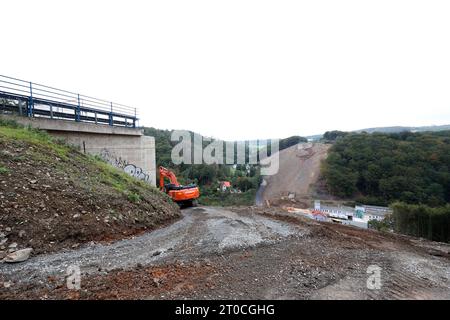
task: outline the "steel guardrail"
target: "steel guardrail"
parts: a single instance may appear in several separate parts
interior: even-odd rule
[[[17,113],[31,117],[45,117],[55,119],[60,119],[71,120],[81,122],[90,122],[98,124],[106,124],[114,126],[136,127],[138,120],[137,109],[121,104],[81,94],[7,76],[0,75],[0,110],[7,112]]]

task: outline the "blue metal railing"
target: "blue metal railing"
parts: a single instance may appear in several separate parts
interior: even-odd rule
[[[125,105],[112,102],[52,87],[18,79],[12,77],[0,75],[0,98],[7,101],[14,101],[18,102],[17,106],[10,104],[0,103],[0,110],[9,111],[14,112],[18,110],[21,115],[26,115],[30,117],[45,117],[55,119],[62,119],[71,120],[79,122],[90,122],[98,124],[107,124],[111,126],[115,126],[136,127],[138,119],[136,109]]]

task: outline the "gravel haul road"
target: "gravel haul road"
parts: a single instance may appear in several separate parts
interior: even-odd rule
[[[0,299],[169,299],[173,298],[214,299],[436,299],[450,299],[450,246],[402,236],[307,220],[276,208],[266,209],[254,207],[223,208],[211,207],[183,209],[183,218],[170,226],[110,244],[90,244],[75,250],[51,254],[39,255],[19,264],[0,264]],[[67,289],[66,273],[74,266],[79,266],[81,273],[81,290]],[[380,280],[377,289],[370,286],[374,275]],[[373,274],[374,268],[380,272]]]

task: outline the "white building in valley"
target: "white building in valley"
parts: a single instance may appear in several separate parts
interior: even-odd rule
[[[346,206],[330,206],[321,204],[320,200],[314,200],[314,210],[322,213],[328,216],[332,221],[344,224],[358,226],[358,227],[367,228],[369,221],[373,220],[382,221],[386,215],[392,213],[391,209],[387,207],[375,206],[363,205],[355,206],[354,208]]]

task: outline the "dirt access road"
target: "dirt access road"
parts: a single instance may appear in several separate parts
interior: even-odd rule
[[[0,299],[17,298],[50,299],[58,298],[83,299],[166,299],[172,298],[217,299],[399,299],[407,298],[420,299],[440,298],[450,299],[450,282],[449,245],[439,244],[349,227],[317,222],[298,217],[275,208],[267,209],[252,207],[224,209],[220,208],[203,207],[184,210],[182,219],[170,226],[129,239],[122,240],[111,244],[90,244],[76,250],[38,256],[20,264],[0,264]],[[81,290],[67,290],[65,278],[67,268],[74,265],[81,268]],[[376,290],[367,289],[367,268],[374,264],[380,268],[381,289]]]

